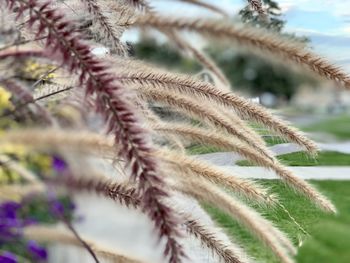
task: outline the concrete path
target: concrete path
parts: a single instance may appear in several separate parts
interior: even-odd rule
[[[317,143],[317,144],[321,151],[334,151],[347,154],[350,154],[350,141],[345,141],[345,142],[325,143]],[[287,143],[283,144],[280,144],[270,147],[271,150],[278,155],[301,151],[303,151],[301,147],[295,144],[291,143]]]
[[[159,244],[153,233],[153,225],[147,217],[138,211],[121,206],[112,201],[90,194],[78,194],[75,199],[78,209],[77,214],[83,216],[83,220],[75,224],[78,232],[97,241],[100,244],[112,248],[125,254],[132,255],[134,258],[141,259],[145,262],[159,263],[164,262],[162,255],[164,245],[163,241]],[[304,179],[312,179],[323,180],[327,179],[338,180],[350,180],[350,167],[290,167],[297,175]],[[93,261],[88,253],[83,250],[69,246],[55,245],[50,248],[50,263],[72,263],[78,262],[93,263]],[[220,262],[213,254],[200,244],[200,242],[192,237],[187,236],[182,240],[189,259],[183,262],[208,263]],[[274,179],[278,177],[275,174],[263,168],[258,167],[221,166],[220,168],[228,172],[239,175],[243,178],[255,178]],[[172,202],[197,218],[201,218],[208,226],[214,226],[213,222],[205,213],[196,201],[190,198],[182,196],[175,196]],[[110,262],[102,260],[100,262]],[[221,235],[225,238],[225,234]]]
[[[83,220],[74,224],[80,234],[93,240],[106,247],[111,248],[124,254],[133,256],[136,259],[143,259],[139,262],[150,263],[161,263],[166,262],[163,257],[164,245],[164,240],[158,243],[158,238],[154,234],[154,228],[153,224],[146,215],[132,208],[128,208],[108,199],[100,197],[90,193],[82,194],[75,194],[74,202],[77,204],[77,216],[81,215]],[[50,247],[50,263],[74,263],[79,262],[90,263],[94,262],[89,254],[83,249],[70,246],[56,245]],[[185,235],[182,241],[188,257],[183,262],[187,263],[192,262],[197,263],[214,263],[219,262],[218,258],[195,238],[189,235]],[[205,213],[196,200],[177,193],[170,201],[176,209],[191,214],[193,218],[199,218],[207,225],[213,227],[214,224],[210,217]],[[92,159],[90,163],[94,162],[94,166],[99,171],[116,179],[116,175],[112,171],[111,165],[96,159]],[[224,239],[228,237],[222,233],[218,234]],[[122,181],[123,175],[117,177]],[[103,262],[113,262],[103,260],[99,258]]]
[[[84,219],[76,225],[77,230],[82,234],[91,238],[101,244],[119,251],[124,254],[132,255],[135,259],[142,259],[142,262],[160,263],[165,261],[162,256],[164,242],[158,243],[156,238],[153,233],[154,228],[152,222],[143,214],[137,211],[119,205],[112,201],[90,194],[78,194],[75,199],[78,209],[78,215],[82,215]],[[242,167],[234,165],[235,161],[242,159],[237,154],[221,152],[221,153],[206,154],[196,157],[220,166],[220,168],[228,172],[236,174],[244,178],[255,178],[274,179],[278,177],[272,172],[260,167]],[[323,180],[327,179],[338,180],[350,180],[350,167],[290,167],[297,175],[304,179],[312,179]],[[93,262],[89,254],[82,249],[75,248],[70,246],[56,245],[50,247],[50,263],[70,263],[81,262],[88,263]],[[213,263],[219,261],[213,254],[200,244],[200,242],[192,237],[187,236],[182,240],[189,259],[183,262]],[[196,201],[190,198],[182,196],[175,196],[172,202],[197,218],[200,218],[210,226],[214,225],[211,219],[205,213]],[[301,150],[293,144],[283,144],[270,147],[277,154],[284,154]],[[342,143],[344,144],[320,145],[323,150],[335,150],[350,153],[350,143]],[[106,169],[110,171],[109,167],[100,167]],[[101,262],[110,262],[106,261],[101,260]],[[225,238],[224,234],[221,235]]]
[[[321,150],[322,149],[324,151],[335,151],[343,153],[350,154],[350,141],[345,141],[347,142],[332,143],[328,144],[324,144],[320,143],[318,144]]]
[[[304,167],[289,167],[297,176],[303,179],[326,180],[350,180],[350,167],[344,166],[322,166]],[[272,171],[270,171],[261,167],[253,167],[231,166],[221,166],[220,168],[228,172],[234,173],[240,177],[244,178],[265,179],[273,179],[280,178]]]
[[[195,156],[200,159],[208,162],[215,165],[221,166],[234,165],[238,161],[244,159],[239,155],[232,152],[217,152],[213,153],[198,155]],[[350,154],[350,141],[345,142],[333,143],[322,144],[324,143],[317,143],[321,151],[334,151],[347,154]],[[279,155],[303,151],[303,150],[299,145],[292,143],[281,144],[275,145],[270,147],[270,149],[275,155]]]
[[[121,206],[112,201],[90,194],[78,194],[75,199],[78,209],[77,214],[82,215],[84,220],[75,224],[75,226],[79,233],[105,247],[111,248],[125,255],[130,255],[135,259],[140,259],[140,262],[149,263],[161,263],[165,262],[163,256],[164,246],[164,242],[159,243],[153,231],[154,229],[153,224],[146,215],[138,211]],[[78,262],[91,263],[95,262],[84,249],[56,244],[50,247],[50,263],[74,263]],[[199,263],[212,263],[219,262],[218,258],[201,244],[197,239],[186,234],[182,240],[188,258],[182,262],[188,263],[190,262]],[[183,208],[186,212],[191,214],[195,218],[199,218],[209,226],[215,226],[211,219],[202,209],[197,202],[193,199],[182,196],[173,198],[175,206]],[[100,262],[113,262],[107,261],[99,257]],[[225,239],[225,234],[219,234]]]

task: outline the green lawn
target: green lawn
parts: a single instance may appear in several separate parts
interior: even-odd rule
[[[300,127],[301,130],[308,132],[327,133],[334,136],[340,140],[350,140],[350,116],[346,115],[339,115],[341,116],[329,117],[319,122],[309,126]],[[260,135],[264,136],[264,141],[265,139],[267,145],[270,146],[287,142],[278,136],[273,136],[269,130],[264,128],[263,126],[255,123],[249,123],[249,125],[257,131]],[[219,149],[211,146],[200,145],[196,144],[191,146],[187,149],[189,154],[203,154],[216,152],[223,151]],[[318,164],[307,159],[307,163],[313,163]],[[335,154],[330,154],[331,159]],[[324,160],[320,159],[320,164]],[[323,164],[326,165],[331,165],[333,164]],[[342,158],[340,154],[338,157]],[[343,156],[343,157],[348,158],[347,156]],[[328,153],[324,155],[326,157]],[[321,155],[320,158],[324,158]],[[346,164],[338,164],[340,165],[344,165]],[[330,161],[329,163],[334,163]]]
[[[187,150],[188,154],[193,155],[205,154],[210,153],[218,152],[222,152],[223,150],[220,149],[209,145],[193,144],[191,146],[187,147]],[[286,141],[277,136],[268,136],[263,139],[266,141],[267,146],[272,146],[278,144],[285,143]]]
[[[205,154],[208,153],[220,152],[222,151],[221,149],[208,145],[194,144],[190,146],[186,149],[188,153],[188,154],[193,155]]]
[[[262,207],[254,206],[259,211],[272,221],[282,230],[287,233],[293,242],[297,245],[301,239],[306,240],[305,245],[301,249],[299,262],[316,263],[331,262],[338,263],[346,261],[315,261],[313,253],[317,252],[316,248],[324,246],[330,251],[328,256],[330,257],[334,254],[344,255],[347,256],[350,250],[350,236],[345,236],[345,243],[331,242],[337,240],[338,236],[329,232],[328,238],[318,241],[322,243],[316,245],[299,231],[295,224],[290,220],[285,212],[281,208],[267,209]],[[325,214],[312,205],[308,200],[298,195],[292,190],[287,187],[281,182],[277,180],[259,180],[260,183],[270,188],[275,193],[279,195],[281,201],[287,209],[302,226],[307,231],[312,235],[319,233],[317,227],[327,220],[335,220],[330,216]],[[258,262],[275,263],[279,262],[269,250],[264,248],[260,242],[249,234],[246,230],[241,228],[234,220],[214,207],[204,205],[215,221],[234,239],[244,246],[251,256],[255,257]],[[349,224],[350,222],[350,181],[311,181],[317,188],[328,196],[335,204],[339,212],[339,216]],[[329,229],[336,229],[339,233],[343,226],[330,227]]]
[[[335,136],[337,138],[341,140],[350,140],[350,116],[348,115],[341,115],[339,116],[333,117],[327,118],[327,119],[309,126],[300,128],[304,131],[309,132],[317,132],[328,133]]]
[[[272,146],[274,145],[286,143],[287,141],[278,136],[266,136],[265,138],[264,136],[265,143],[266,141],[267,146]]]
[[[298,152],[287,154],[281,155],[277,157],[282,163],[288,166],[350,166],[350,155],[337,152],[327,151],[325,152],[320,152],[316,159],[312,158],[306,154],[302,152]],[[253,166],[255,165],[246,160],[242,160],[235,163],[240,166]]]

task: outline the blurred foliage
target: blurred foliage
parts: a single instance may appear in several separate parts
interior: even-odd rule
[[[218,63],[227,75],[234,87],[245,88],[250,90],[253,94],[258,95],[267,92],[272,93],[278,97],[282,97],[285,99],[290,100],[296,90],[302,83],[306,82],[310,83],[311,80],[296,73],[285,67],[274,65],[265,60],[251,54],[246,53],[244,54],[228,54],[231,59],[216,58]],[[266,18],[262,17],[248,5],[238,13],[243,23],[247,23],[253,26],[277,32],[285,37],[291,38],[295,41],[305,43],[309,41],[307,37],[300,37],[293,34],[282,32],[286,22],[283,18],[282,12],[277,2],[270,0],[262,0],[267,15]],[[215,50],[210,53],[214,56],[218,56],[219,52]]]
[[[13,160],[17,161],[20,165],[29,170],[33,172],[39,176],[43,174],[48,175],[52,174],[53,160],[52,156],[46,153],[34,152],[21,145],[5,144],[1,148],[0,153],[7,156]],[[21,182],[21,177],[14,171],[9,169],[5,166],[0,166],[0,184]]]
[[[29,199],[21,209],[21,217],[25,218],[39,222],[43,224],[52,224],[60,222],[56,215],[52,213],[52,204],[48,200],[48,196],[37,195],[39,196],[34,196]],[[72,199],[68,196],[57,196],[57,200],[63,206],[64,210],[64,215],[68,220],[72,220],[73,216],[74,204],[72,203]]]
[[[21,221],[25,222],[23,227],[39,224],[55,224],[60,222],[60,219],[52,212],[53,201],[60,204],[63,210],[63,214],[68,221],[74,220],[73,212],[75,207],[69,196],[60,196],[56,197],[50,196],[37,195],[33,194],[28,196],[22,200],[17,201],[20,207],[17,211],[15,221],[17,222]],[[47,262],[47,260],[40,260],[32,255],[28,247],[29,240],[23,236],[21,228],[19,236],[15,236],[5,242],[0,242],[0,251],[2,252],[6,251],[16,255],[18,262]],[[2,258],[0,260],[1,263],[11,263],[14,261],[7,261]],[[43,250],[45,250],[44,245]]]
[[[304,83],[314,83],[310,79],[300,74],[293,72],[286,67],[271,64],[270,62],[251,54],[243,53],[238,53],[231,49],[222,49],[218,47],[209,46],[207,51],[212,57],[223,71],[234,88],[244,90],[258,96],[266,92],[272,93],[278,97],[286,100],[290,100],[300,85]],[[147,38],[139,42],[134,45],[134,55],[139,58],[158,64],[165,66],[171,69],[186,73],[191,73],[200,72],[201,66],[195,60],[183,57],[172,47],[165,43],[160,44],[154,39]]]
[[[279,65],[275,65],[266,60],[263,59],[252,54],[244,53],[237,53],[232,50],[219,50],[216,48],[211,47],[208,51],[226,75],[234,89],[243,89],[250,92],[254,95],[258,96],[266,92],[269,92],[282,99],[290,100],[299,86],[303,83],[311,83],[310,79],[294,72],[285,67]]]
[[[151,62],[165,66],[170,69],[177,70],[187,73],[195,73],[199,71],[201,67],[195,60],[181,56],[176,49],[171,47],[165,43],[158,43],[157,39],[147,37],[143,39],[139,42],[133,45],[133,53],[137,58],[144,59]]]
[[[44,152],[34,152],[22,145],[17,145],[8,143],[10,144],[3,144],[0,150],[0,154],[4,155],[17,162],[22,166],[40,176],[45,174],[47,176],[53,175],[54,172],[53,167],[53,156]],[[16,96],[12,96],[10,92],[5,89],[4,87],[0,86],[0,113],[7,117],[0,117],[0,134],[10,128],[19,128],[25,124],[24,119],[14,116],[18,113],[20,116],[22,112],[14,107],[22,102],[17,100]],[[18,69],[22,79],[32,83],[40,79],[46,81],[56,77],[55,73],[50,71],[56,70],[55,66],[50,64],[40,63],[34,60],[28,59],[23,61],[22,65]],[[0,184],[13,183],[17,183],[22,181],[20,176],[14,171],[9,169],[4,165],[0,165]],[[14,112],[15,114],[6,115],[6,114]],[[36,88],[40,88],[39,83]]]

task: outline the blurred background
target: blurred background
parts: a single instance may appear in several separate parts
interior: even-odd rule
[[[209,42],[194,34],[186,33],[185,39],[210,55],[226,75],[232,86],[233,90],[258,98],[263,105],[273,108],[285,108],[291,114],[300,111],[310,114],[327,115],[335,115],[344,114],[349,111],[350,100],[348,92],[344,92],[336,88],[330,83],[321,82],[302,73],[291,69],[291,65],[272,64],[258,56],[229,45],[221,46],[216,41]],[[257,14],[247,7],[241,8],[245,5],[245,1],[235,0],[221,0],[217,1],[203,1],[218,6],[229,15],[228,19],[234,22],[243,22],[259,27],[265,27],[301,42],[349,72],[350,66],[350,51],[347,46],[350,38],[350,27],[346,12],[350,12],[350,4],[343,1],[291,1],[287,0],[273,1],[268,0],[264,1],[271,21],[266,22],[259,19]],[[191,74],[195,73],[204,75],[206,73],[196,61],[188,55],[179,53],[177,47],[168,42],[166,36],[154,31],[129,30],[123,36],[124,40],[130,43],[132,55],[166,67],[173,70]],[[223,18],[220,15],[202,8],[179,1],[159,1],[152,1],[152,6],[156,12],[187,17]],[[328,8],[331,3],[332,8]]]
[[[304,236],[282,209],[270,211],[260,207],[255,207],[290,236],[294,243],[301,246],[296,260],[300,263],[350,263],[350,92],[336,86],[331,82],[322,80],[288,64],[278,63],[271,63],[270,59],[230,44],[220,44],[214,40],[209,41],[193,33],[184,33],[182,37],[215,61],[229,81],[233,91],[269,108],[277,115],[296,126],[317,142],[321,151],[315,159],[303,153],[296,145],[288,143],[259,126],[254,127],[259,131],[273,151],[283,163],[291,167],[304,179],[311,180],[314,185],[334,202],[339,211],[336,216],[325,215],[303,198],[296,196],[294,192],[276,179],[266,180],[271,175],[261,168],[256,175],[249,169],[252,164],[231,153],[221,152],[213,147],[194,144],[186,145],[186,151],[197,157],[234,171],[243,176],[258,178],[262,184],[273,189],[281,198],[284,205],[293,216],[311,236]],[[189,4],[185,1],[165,0],[153,0],[149,3],[157,13],[176,15],[192,18],[203,17],[231,20],[233,24],[246,23],[252,26],[266,28],[307,46],[350,73],[350,1],[330,0],[263,0],[269,17],[269,21],[260,20],[258,15],[249,8],[245,0],[204,0],[202,1],[217,6],[228,14],[224,19],[221,15],[201,7]],[[123,248],[126,252],[151,259],[150,262],[162,262],[162,252],[155,253],[154,246],[157,242],[152,233],[152,227],[145,216],[140,213],[135,214],[122,207],[111,211],[111,207],[116,207],[114,203],[85,195],[75,197],[78,218],[82,214],[82,220],[77,220],[77,229],[82,232],[97,236],[109,245]],[[144,60],[175,72],[195,75],[199,78],[211,82],[216,81],[210,73],[189,54],[184,52],[165,35],[155,31],[142,29],[130,29],[123,34],[122,40],[128,43],[131,57]],[[278,263],[271,253],[247,232],[241,231],[237,223],[214,207],[204,206],[214,220],[232,237],[240,241],[259,262]],[[50,247],[50,262],[93,262],[90,257],[79,250],[62,246]],[[37,170],[52,166],[60,158],[44,155],[25,162],[34,163]],[[200,250],[193,240],[187,240],[192,253],[202,253],[202,262],[217,262]],[[41,220],[51,222],[43,205],[37,205],[32,212]],[[9,94],[0,89],[0,110],[9,106]],[[163,117],[178,117],[172,113],[153,105],[155,110]],[[38,67],[28,64],[23,75],[33,76]],[[0,179],[4,182],[9,179],[9,171],[2,169]],[[200,207],[198,203],[190,203],[189,210],[192,212]],[[10,148],[8,152],[18,156],[19,150]],[[109,171],[112,167],[100,165],[101,170]],[[99,220],[108,213],[102,224]],[[5,119],[1,125],[6,126]]]
[[[301,248],[298,254],[298,262],[350,262],[350,168],[350,92],[337,87],[333,83],[318,79],[292,67],[288,64],[275,63],[232,45],[220,45],[214,40],[210,41],[204,40],[196,34],[187,33],[183,35],[188,41],[211,57],[224,72],[231,85],[232,90],[269,108],[276,114],[302,130],[318,143],[322,151],[316,159],[312,159],[290,144],[285,143],[265,130],[260,130],[268,143],[284,163],[290,166],[300,167],[299,174],[303,171],[306,179],[314,179],[313,183],[330,197],[339,209],[339,214],[335,217],[329,217],[311,210],[307,204],[301,205],[299,200],[292,197],[293,201],[286,202],[293,214],[312,235]],[[233,23],[242,22],[258,27],[263,27],[281,34],[307,46],[333,63],[343,68],[346,72],[350,73],[350,1],[332,0],[328,1],[302,0],[264,0],[271,21],[262,21],[248,6],[244,7],[247,1],[233,0],[218,0],[216,1],[202,1],[218,6],[228,14]],[[208,81],[212,81],[210,76],[195,59],[187,54],[182,54],[176,44],[169,42],[165,36],[158,32],[142,30],[129,30],[124,36],[124,40],[130,43],[132,56],[160,65],[174,71],[193,74]],[[181,1],[152,1],[152,7],[158,12],[175,16],[221,18],[222,16],[206,9],[187,4]],[[217,152],[215,148],[198,145],[192,145],[187,148],[189,152],[220,165],[225,165],[225,154]],[[232,222],[213,208],[210,213],[224,226],[230,227],[230,231],[242,238],[242,233],[233,230]],[[281,185],[278,186],[281,196],[288,200],[288,191]],[[269,257],[253,250],[258,259],[264,258],[268,262],[275,262]],[[279,215],[270,215],[280,227],[285,228]],[[306,211],[293,211],[293,206],[299,203]],[[237,161],[237,166],[250,166],[246,161]],[[307,167],[315,170],[303,170]]]

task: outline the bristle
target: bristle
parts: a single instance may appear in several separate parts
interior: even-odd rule
[[[225,17],[229,17],[228,13],[222,9],[216,6],[206,2],[198,0],[178,0],[180,1],[188,3],[194,5],[202,7],[217,13]]]
[[[126,84],[138,85],[137,84],[152,86],[160,90],[168,90],[179,95],[183,96],[186,94],[192,97],[195,97],[201,100],[206,100],[231,110],[234,109],[238,115],[245,119],[253,120],[274,131],[281,136],[304,147],[310,154],[315,155],[318,149],[315,143],[308,139],[299,131],[295,128],[290,127],[288,123],[273,116],[268,110],[233,93],[222,92],[207,82],[203,82],[185,75],[170,73],[159,70],[155,70],[147,65],[133,60],[128,61],[124,60],[120,60],[130,66],[125,70],[123,70],[118,67],[120,74],[119,80]],[[135,70],[138,66],[139,70]]]
[[[168,133],[172,134],[189,139],[198,143],[211,145],[221,149],[235,152],[245,158],[263,166],[266,161],[266,158],[261,157],[260,152],[251,144],[249,144],[253,147],[249,147],[247,143],[241,141],[226,135],[218,130],[208,131],[208,129],[196,127],[180,124],[159,124],[152,125],[153,129],[161,133]],[[268,159],[271,159],[273,155],[267,148],[266,151],[269,155]],[[259,145],[256,142],[255,145]]]
[[[231,242],[227,242],[226,240],[222,240],[216,233],[218,230],[208,226],[201,224],[199,220],[195,219],[188,215],[187,216],[186,224],[187,226],[187,231],[198,238],[201,242],[211,250],[216,253],[223,262],[238,263],[247,263],[252,262],[245,254],[241,249],[241,248]]]
[[[176,263],[187,261],[185,242],[181,239],[186,232],[206,246],[219,262],[248,263],[253,262],[238,245],[205,220],[210,217],[203,209],[203,217],[194,218],[192,208],[177,206],[183,201],[207,203],[218,208],[234,219],[269,248],[282,263],[292,263],[297,250],[287,236],[251,207],[281,208],[292,222],[305,234],[304,229],[271,191],[252,180],[242,178],[228,169],[221,168],[186,154],[185,143],[192,142],[234,152],[253,163],[273,171],[290,187],[327,212],[336,212],[335,205],[306,181],[299,178],[287,167],[281,164],[251,123],[255,122],[284,139],[299,145],[314,157],[318,151],[317,145],[302,133],[257,104],[232,92],[230,83],[221,70],[200,45],[186,39],[182,32],[189,31],[221,41],[234,43],[273,62],[287,63],[301,69],[308,68],[305,73],[315,73],[350,89],[350,76],[309,50],[306,45],[256,26],[232,24],[229,20],[193,19],[159,15],[157,10],[150,7],[147,0],[81,0],[77,1],[27,0],[5,0],[0,2],[0,86],[0,110],[3,123],[0,135],[0,148],[25,149],[25,166],[22,161],[22,152],[13,154],[6,151],[0,153],[0,165],[20,179],[19,183],[0,185],[0,201],[19,200],[30,201],[29,195],[46,195],[53,192],[66,195],[84,192],[95,195],[148,216],[154,226],[153,233],[163,245],[163,262]],[[148,37],[148,29],[155,29],[167,35],[169,40],[177,45],[179,51],[194,58],[205,69],[194,77],[167,71],[130,57],[138,56],[138,48],[132,44],[122,42],[124,30],[132,26],[141,27],[142,35]],[[98,263],[100,259],[115,262],[142,262],[133,255],[106,247],[99,242],[80,237],[68,218],[57,216],[71,231],[73,235],[46,226],[25,228],[15,241],[20,245],[26,244],[26,238],[46,242],[69,244],[85,248]],[[251,13],[254,19],[264,19],[268,24],[269,5],[260,0],[246,0],[250,4],[243,10]],[[45,158],[54,159],[51,173],[36,169],[30,171],[33,151],[44,152]],[[201,0],[179,0],[209,10],[228,18],[227,12],[217,5]],[[36,68],[43,60],[48,70],[44,75],[27,73],[28,68]],[[58,172],[56,161],[64,161],[65,173]],[[163,112],[164,108],[176,113],[176,118],[168,118]],[[108,169],[108,178],[100,171],[105,164]],[[203,81],[198,77],[204,72],[210,76]]]
[[[98,152],[102,149],[105,155],[109,155],[113,150],[113,141],[92,133],[78,134],[61,132],[30,130],[25,130],[16,132],[13,131],[0,137],[0,145],[6,143],[15,143],[31,145],[37,148],[44,147],[50,147],[54,149],[58,147],[71,147],[80,151],[94,152]],[[306,196],[313,202],[327,212],[336,212],[334,205],[325,197],[317,191],[309,184],[295,175],[286,167],[282,165],[275,159],[271,160],[258,155],[252,151],[246,145],[244,153],[244,147],[240,149],[241,153],[257,164],[272,170],[292,187],[302,194]],[[165,153],[160,153],[158,158],[166,157]],[[186,164],[186,159],[191,160],[190,156],[182,159]],[[200,139],[201,134],[195,136]],[[63,141],[70,142],[63,145]],[[191,164],[195,163],[194,161],[190,161]],[[170,159],[177,159],[174,157]]]
[[[153,151],[152,147],[149,141],[149,132],[142,128],[137,112],[129,102],[130,95],[127,91],[117,80],[116,76],[110,73],[111,67],[99,59],[92,53],[91,48],[84,40],[84,36],[77,31],[74,23],[67,19],[61,10],[57,7],[53,8],[51,1],[43,2],[35,0],[6,0],[8,8],[14,12],[18,9],[17,17],[28,15],[29,19],[28,27],[38,36],[47,36],[45,49],[48,57],[62,64],[67,70],[77,75],[79,80],[78,85],[82,87],[86,97],[94,97],[95,112],[101,114],[109,132],[113,133],[115,142],[121,148],[115,153],[126,160],[126,167],[132,167],[130,177],[138,183],[138,189],[142,193],[143,207],[158,229],[159,238],[166,237],[165,255],[169,255],[169,262],[174,263],[180,262],[185,253],[178,239],[180,235],[179,223],[171,207],[167,207],[161,200],[169,195],[162,190],[164,183],[160,174],[157,160],[153,159],[149,153]]]
[[[175,184],[174,187],[179,190],[202,201],[218,207],[237,220],[268,246],[283,263],[290,263],[294,262],[290,255],[290,251],[286,248],[293,247],[292,243],[284,236],[284,234],[277,229],[268,221],[261,216],[256,212],[219,189],[203,181],[199,180],[193,181],[187,180],[179,184]],[[289,244],[283,244],[286,240]]]
[[[230,84],[224,74],[212,59],[203,52],[184,40],[180,35],[173,31],[167,32],[169,31],[165,31],[164,34],[165,34],[171,39],[169,40],[175,41],[175,42],[178,47],[182,52],[188,50],[190,54],[192,54],[195,59],[205,68],[214,74],[215,77],[220,81],[220,85],[216,85],[219,87],[223,87],[221,88],[225,91],[230,91]]]
[[[114,181],[102,175],[91,177],[84,176],[78,177],[61,178],[52,182],[60,185],[64,185],[69,189],[80,191],[87,191],[106,196],[106,197],[118,202],[120,204],[138,209],[140,204],[141,200],[136,190],[132,185],[128,185]],[[178,214],[180,214],[184,221],[187,231],[206,245],[210,249],[218,255],[221,260],[222,258],[225,262],[242,263],[250,262],[244,252],[231,242],[224,241],[209,227],[201,223],[198,219],[194,219],[191,215],[182,211]]]
[[[171,164],[175,165],[177,169],[176,170],[182,173],[181,180],[185,178],[190,178],[193,182],[197,179],[204,178],[209,181],[224,187],[249,199],[254,202],[262,204],[274,205],[278,202],[275,196],[269,194],[267,190],[263,188],[256,183],[247,179],[243,179],[233,173],[229,173],[219,168],[188,156],[164,150],[161,150],[156,154],[161,158]],[[193,173],[197,176],[190,176],[189,172]]]
[[[37,117],[37,121],[40,123],[46,123],[47,125],[51,125],[55,123],[55,121],[48,110],[43,107],[38,103],[36,103],[32,94],[29,90],[20,83],[18,81],[10,80],[3,80],[5,81],[0,81],[1,85],[2,83],[6,89],[11,92],[16,99],[17,103],[15,107],[16,111],[20,108],[25,107],[32,103],[34,104],[35,108],[35,114]]]
[[[96,34],[98,34],[101,40],[101,43],[109,47],[112,53],[116,53],[122,56],[126,56],[127,52],[126,47],[121,43],[120,38],[121,32],[118,32],[117,27],[117,22],[110,18],[110,16],[105,9],[109,8],[111,10],[113,3],[109,3],[107,7],[103,8],[101,1],[99,2],[91,0],[82,0],[86,6],[89,12],[92,16],[94,22],[92,28],[95,28]]]
[[[282,36],[271,33],[261,29],[245,27],[236,27],[231,25],[231,24],[208,20],[172,19],[156,16],[149,15],[140,17],[137,22],[140,26],[149,26],[162,29],[171,29],[195,31],[213,37],[218,37],[224,39],[233,40],[243,45],[261,49],[266,52],[279,55],[296,63],[304,65],[310,70],[324,77],[339,83],[347,88],[350,88],[350,78],[346,73],[319,56],[304,48],[299,44],[292,43],[291,40],[284,39]]]
[[[197,101],[181,95],[177,93],[165,91],[159,92],[158,89],[142,86],[144,87],[139,88],[140,96],[146,99],[166,104],[194,117],[202,121],[206,121],[224,130],[233,135],[239,139],[250,145],[262,154],[268,158],[272,158],[269,152],[264,145],[258,144],[245,134],[236,127],[230,123],[228,119],[213,108],[207,105],[205,106]]]

